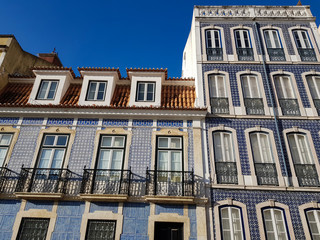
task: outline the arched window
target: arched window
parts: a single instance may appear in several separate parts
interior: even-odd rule
[[[269,57],[270,61],[285,61],[285,54],[280,40],[279,33],[277,30],[273,29],[266,29],[268,30],[264,30],[264,35],[266,43],[267,50]]]
[[[222,237],[223,240],[240,240],[244,239],[244,233],[242,219],[242,212],[240,207],[232,206],[225,206],[220,208],[221,227]]]
[[[239,29],[234,31],[235,37],[236,46],[238,58],[239,61],[253,61],[254,59],[254,55],[252,45],[251,43],[249,31],[245,29]]]
[[[285,240],[289,239],[287,229],[284,212],[282,209],[276,208],[266,208],[262,210],[262,213],[265,231],[266,239],[269,240]]]
[[[320,76],[318,75],[310,75],[306,76],[307,83],[313,100],[314,105],[318,112],[319,115],[320,111]]]
[[[312,239],[313,240],[320,239],[320,209],[310,209],[305,212],[306,214],[308,225]]]
[[[205,30],[206,36],[206,44],[207,60],[216,61],[222,61],[223,59],[223,54],[221,40],[220,34],[220,30],[215,29]]]
[[[260,90],[259,91],[260,88],[257,76],[252,74],[247,74],[245,75],[241,75],[241,81],[242,89],[244,100],[244,104],[246,109],[246,113],[252,115],[264,115],[264,106],[262,96]]]
[[[312,45],[307,31],[305,30],[300,29],[298,30],[293,30],[293,35],[297,49],[301,59],[301,61],[317,61],[316,55]]]
[[[227,92],[226,82],[225,75],[219,74],[212,74],[210,75],[209,76],[209,90],[210,98],[211,112],[214,113],[220,113],[226,114],[224,113],[229,113],[229,104]]]

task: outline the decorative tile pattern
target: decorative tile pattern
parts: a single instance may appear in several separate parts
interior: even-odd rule
[[[98,125],[98,121],[100,120],[96,119],[78,119],[78,120],[77,124],[80,125],[89,126],[93,126]]]
[[[128,126],[128,119],[103,119],[102,125],[105,126],[120,126],[118,127],[124,126]]]
[[[190,236],[189,240],[196,240],[197,238],[197,220],[196,209],[196,205],[189,205],[188,208],[188,216],[190,220]]]
[[[135,126],[153,126],[153,120],[151,119],[147,119],[149,120],[133,120],[132,125]]]
[[[44,209],[48,211],[52,211],[53,203],[52,201],[27,201],[25,208],[25,211],[27,211],[31,209]]]
[[[1,232],[0,236],[0,240],[6,240],[11,239],[12,233],[12,231],[16,215],[20,208],[21,202],[20,200],[4,200],[4,199],[0,201],[0,232]]]
[[[92,202],[90,205],[90,213],[92,213],[96,211],[110,211],[114,213],[118,213],[118,203],[114,203],[100,202]]]
[[[43,120],[45,119],[42,118],[23,118],[22,125],[39,125],[43,124]]]
[[[160,127],[183,127],[183,120],[158,120],[157,122],[157,126]]]
[[[0,120],[0,125],[4,125],[11,124],[9,125],[16,124],[17,124],[19,120],[19,118],[13,117],[1,117]]]
[[[179,204],[174,205],[160,204],[156,204],[155,209],[155,214],[158,215],[161,213],[176,213],[181,216],[183,216],[183,210],[184,206],[182,205],[177,205]]]
[[[47,125],[53,125],[57,126],[64,125],[71,125],[73,124],[73,120],[75,119],[72,118],[49,118],[47,121]]]
[[[187,120],[187,127],[192,127],[193,125],[193,121],[191,120]]]
[[[187,130],[188,134],[188,169],[190,172],[193,168],[194,170],[194,143],[193,134],[193,130],[194,129],[190,128]],[[200,157],[199,155],[198,157]]]

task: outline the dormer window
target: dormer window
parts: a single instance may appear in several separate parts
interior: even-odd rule
[[[40,86],[39,91],[37,97],[38,100],[52,100],[55,98],[56,90],[58,85],[58,81],[56,80],[42,80]]]
[[[106,90],[107,86],[107,82],[95,81],[90,81],[89,84],[87,95],[87,101],[104,101],[105,97]]]
[[[155,82],[138,82],[137,85],[137,97],[136,101],[148,102],[152,101],[152,102],[154,101],[155,89]]]

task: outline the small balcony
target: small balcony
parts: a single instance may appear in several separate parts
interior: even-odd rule
[[[315,52],[313,48],[298,48],[298,52],[300,56],[302,62],[303,61],[312,62],[316,62],[317,60]]]
[[[278,180],[276,167],[274,163],[255,163],[255,169],[258,185],[271,185],[278,186]]]
[[[254,61],[253,49],[251,48],[237,48],[237,53],[239,62],[240,61]]]
[[[296,175],[298,179],[299,186],[306,187],[319,187],[319,180],[316,168],[314,164],[294,164]]]
[[[283,115],[296,116],[300,116],[300,112],[298,103],[297,99],[279,99],[279,102],[282,112]]]
[[[223,55],[222,48],[207,48],[207,60],[210,61],[222,61],[223,59]]]
[[[194,197],[194,175],[193,171],[162,171],[148,170],[147,168],[146,175],[146,195],[162,196],[171,197]]]
[[[129,190],[131,181],[131,174],[132,176],[131,170],[124,170],[102,169],[84,169],[83,179],[82,180],[80,192],[83,198],[89,198],[92,200],[96,199],[100,199],[121,200],[126,200],[130,194]]]
[[[68,169],[42,168],[22,168],[21,170],[16,188],[16,195],[20,197],[27,198],[61,198],[63,194],[74,195],[78,194],[80,176],[72,172]]]
[[[228,98],[211,97],[210,100],[211,108],[211,112],[214,114],[228,114],[229,112],[229,105]]]
[[[267,50],[269,57],[270,61],[286,61],[285,56],[283,48],[268,48]]]
[[[15,172],[11,170],[6,167],[0,167],[0,194],[10,194],[14,193],[18,180],[18,173]]]
[[[237,167],[235,162],[216,162],[215,165],[216,169],[217,181],[218,184],[237,184],[238,182],[238,178]]]
[[[245,98],[244,100],[244,104],[246,108],[246,113],[249,115],[264,115],[264,106],[262,98]]]

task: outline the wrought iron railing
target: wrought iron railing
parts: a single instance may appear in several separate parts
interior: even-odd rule
[[[293,115],[300,116],[300,112],[298,103],[297,99],[279,99],[279,102],[282,112],[283,115]]]
[[[193,171],[156,171],[147,169],[146,174],[146,195],[174,196],[194,196],[194,175]]]
[[[264,115],[264,106],[262,98],[246,98],[245,97],[244,102],[246,109],[246,113],[250,115]]]
[[[211,112],[217,114],[228,114],[229,112],[229,103],[228,98],[212,97],[210,99],[211,108]]]
[[[269,48],[267,49],[270,61],[285,61],[285,56],[283,48]]]
[[[255,163],[255,169],[258,185],[278,185],[278,177],[276,167],[274,163]]]
[[[254,60],[253,49],[251,48],[237,48],[237,53],[239,62],[240,61],[252,61]]]
[[[317,61],[316,55],[314,49],[312,48],[298,48],[299,56],[300,54],[301,61],[306,61],[313,62]]]
[[[223,55],[222,48],[207,48],[207,60],[210,61],[222,61],[223,59]]]
[[[0,193],[2,193],[9,194],[14,192],[18,181],[18,173],[15,172],[11,170],[6,167],[0,167]]]
[[[80,193],[85,194],[108,194],[112,195],[115,194],[119,194],[130,195],[130,190],[129,192],[130,187],[131,177],[131,170],[125,170],[103,169],[84,169],[83,179],[82,180]]]
[[[319,186],[319,180],[316,168],[314,164],[294,164],[295,168],[296,175],[299,183],[299,186],[310,186],[312,187]]]
[[[218,184],[237,184],[238,182],[238,178],[237,167],[235,162],[216,162],[215,165],[216,169],[217,181]]]
[[[77,184],[79,181],[79,177],[68,169],[44,168],[22,168],[21,170],[16,188],[16,192],[21,192],[44,193],[59,193],[76,195],[78,192],[73,191],[77,188]]]

